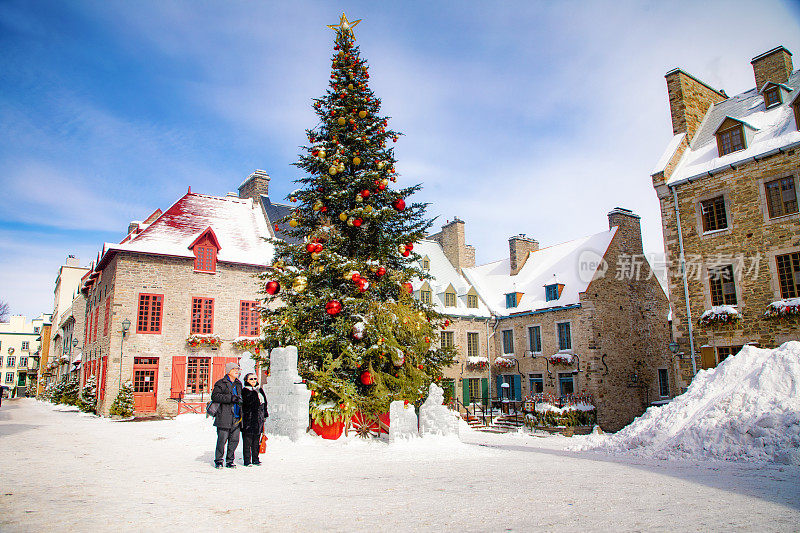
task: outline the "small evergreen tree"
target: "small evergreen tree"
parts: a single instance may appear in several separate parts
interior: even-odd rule
[[[134,408],[134,400],[132,384],[129,380],[121,388],[110,409],[110,414],[125,417],[133,416]]]
[[[81,396],[78,401],[78,406],[80,410],[84,412],[96,414],[97,402],[97,395],[96,380],[94,374],[87,379],[85,386],[82,388]]]
[[[57,404],[62,403],[62,396],[67,385],[67,381],[68,375],[64,374],[59,381],[52,385],[52,388],[50,392],[49,399],[51,402]]]
[[[61,396],[61,403],[68,405],[77,405],[80,393],[80,389],[77,376],[69,375],[66,380]]]

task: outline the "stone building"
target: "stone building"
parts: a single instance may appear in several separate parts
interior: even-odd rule
[[[127,235],[119,244],[107,243],[81,288],[86,300],[82,362],[84,379],[94,374],[98,381],[98,412],[106,415],[123,382],[133,382],[136,415],[173,415],[178,413],[178,404],[199,407],[206,400],[215,380],[222,377],[225,363],[238,360],[247,348],[247,343],[259,335],[259,317],[258,313],[259,281],[256,276],[265,269],[272,256],[272,246],[264,240],[270,235],[260,204],[250,198],[220,197],[194,193],[190,191],[163,213],[159,210],[142,222],[131,222]]]
[[[770,348],[792,339],[799,339],[800,285],[800,215],[797,196],[800,174],[800,72],[792,72],[791,53],[781,46],[752,58],[755,88],[731,97],[677,68],[665,74],[674,136],[652,173],[652,181],[660,202],[667,263],[670,269],[668,284],[673,316],[674,338],[682,358],[682,382],[688,385],[697,369],[713,367],[748,343]]]
[[[675,369],[669,349],[668,300],[643,255],[639,217],[629,210],[617,208],[608,213],[609,230],[586,237],[544,248],[534,239],[521,235],[509,238],[509,257],[481,266],[463,268],[464,277],[492,313],[489,322],[490,393],[493,398],[521,401],[527,394],[544,392],[559,396],[581,393],[591,394],[597,408],[598,423],[605,430],[616,431],[629,423],[653,402],[675,396]]]
[[[12,315],[8,323],[0,323],[0,384],[5,388],[7,397],[22,397],[36,394],[36,377],[39,366],[39,360],[41,352],[42,336],[50,322],[50,314],[43,314],[29,321],[22,315]]]

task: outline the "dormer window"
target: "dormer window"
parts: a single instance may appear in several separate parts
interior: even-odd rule
[[[515,292],[505,294],[506,302],[506,308],[516,308],[519,304],[523,293]]]
[[[717,136],[719,155],[721,156],[744,149],[744,137],[741,125],[737,125],[726,130],[718,132]]]
[[[770,108],[776,105],[781,104],[781,96],[779,87],[776,85],[774,85],[764,90],[763,95],[766,108]]]
[[[548,301],[557,300],[559,297],[558,288],[558,284],[553,284],[545,286],[545,300]]]
[[[428,257],[427,256],[422,258],[421,262],[421,266],[424,271],[429,271],[430,267],[430,262]]]
[[[213,273],[216,271],[217,253],[220,248],[218,240],[212,229],[209,227],[188,247],[193,250],[195,256],[194,267],[195,272]]]

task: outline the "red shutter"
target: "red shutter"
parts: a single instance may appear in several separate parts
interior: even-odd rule
[[[103,399],[105,396],[106,383],[107,365],[108,356],[103,356],[101,360],[99,376],[98,391],[98,399]]]
[[[224,367],[227,361],[227,358],[219,357],[212,357],[212,388],[216,381],[220,379],[224,376]]]
[[[185,390],[186,364],[187,359],[186,356],[173,356],[172,361],[171,398],[176,399],[181,398],[183,395]]]
[[[109,327],[110,313],[111,298],[107,298],[106,301],[105,310],[103,334],[104,336],[108,336]]]

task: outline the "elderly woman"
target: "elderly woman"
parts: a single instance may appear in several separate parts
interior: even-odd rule
[[[253,373],[249,373],[245,376],[242,400],[242,425],[243,447],[243,460],[245,466],[253,465],[257,466],[261,464],[259,457],[259,437],[263,433],[265,420],[268,415],[266,394],[259,385],[257,375]]]

